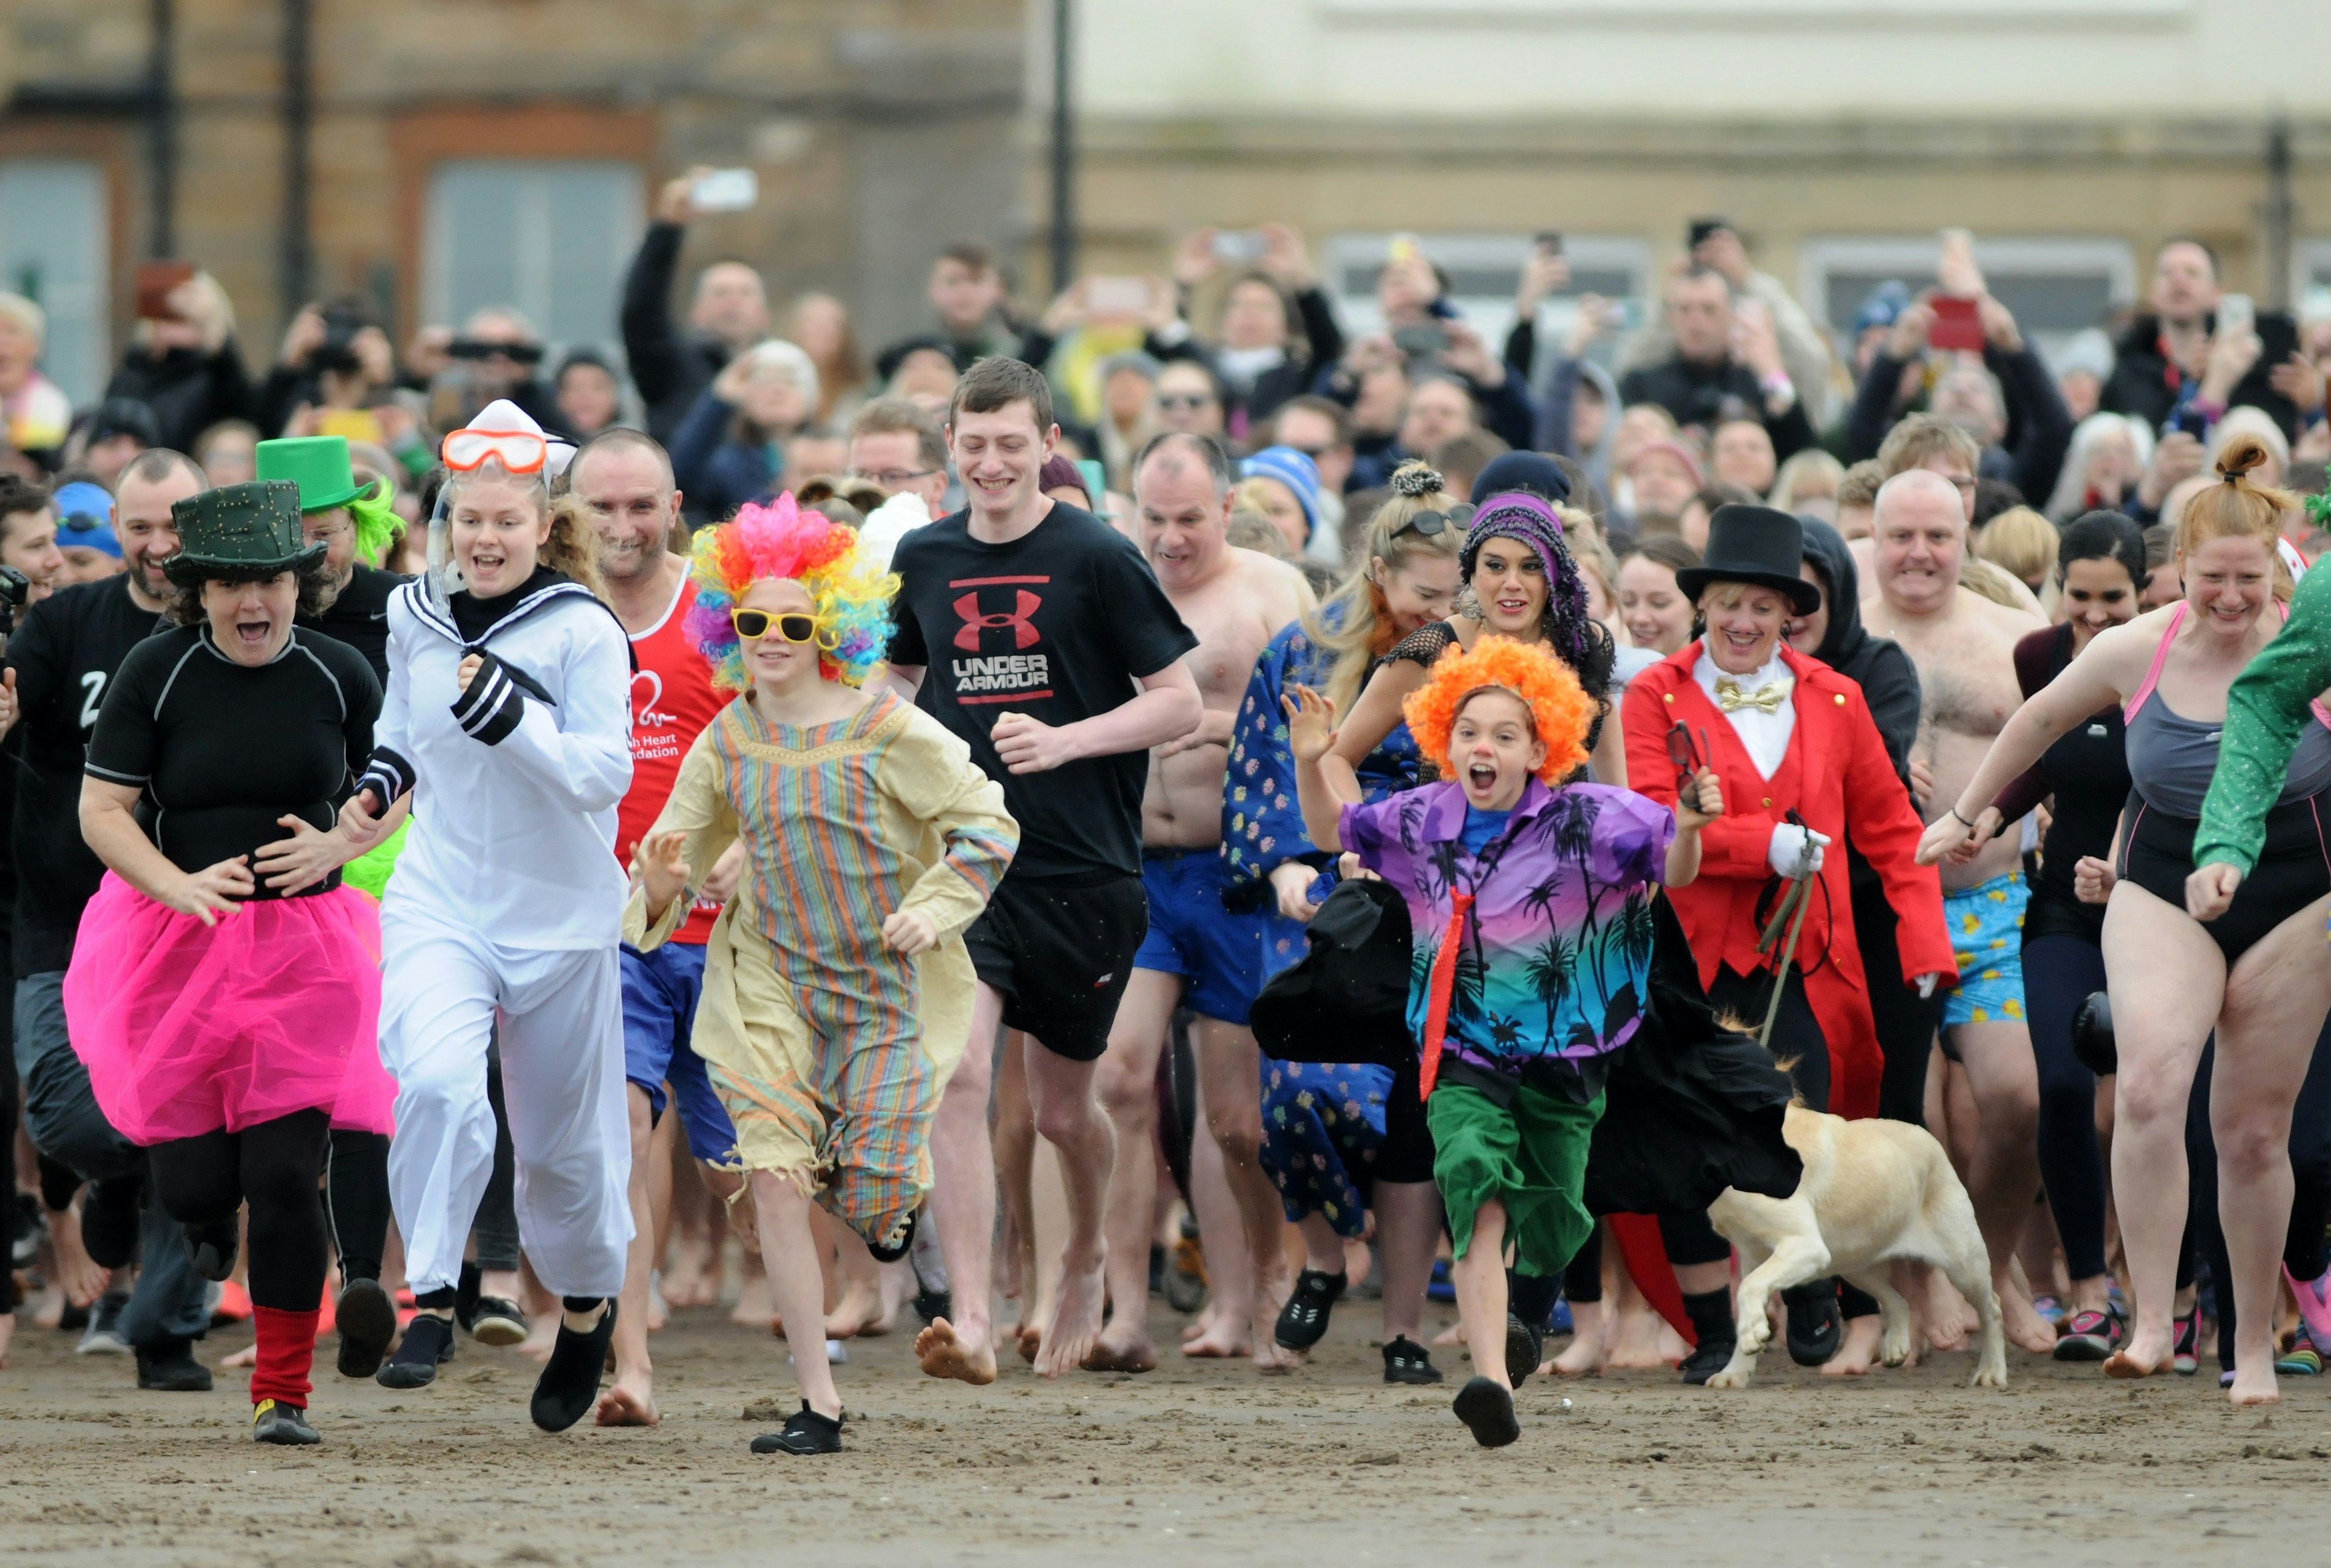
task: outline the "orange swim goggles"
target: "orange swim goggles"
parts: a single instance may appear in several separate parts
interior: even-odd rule
[[[766,637],[774,626],[779,637],[787,643],[803,644],[813,642],[830,652],[838,646],[838,638],[829,633],[824,618],[805,613],[775,613],[756,609],[737,608],[731,611],[731,621],[740,639],[750,641]]]
[[[528,475],[541,472],[547,460],[547,441],[540,432],[464,428],[447,433],[441,446],[441,457],[449,469],[463,472],[474,470],[490,460],[498,461],[510,474]]]

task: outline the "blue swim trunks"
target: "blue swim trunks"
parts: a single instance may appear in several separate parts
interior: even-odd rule
[[[1200,1015],[1241,1026],[1247,1022],[1252,1003],[1268,977],[1300,958],[1306,948],[1302,927],[1272,912],[1231,913],[1222,902],[1227,870],[1217,848],[1186,851],[1144,851],[1143,884],[1148,905],[1148,930],[1132,962],[1134,968],[1187,977],[1186,1004]]]
[[[1944,1027],[1967,1023],[2021,1022],[2026,1021],[2021,934],[2031,893],[2019,870],[1962,890],[1944,894],[1946,923],[1961,977],[1958,985],[1945,994]]]
[[[690,1151],[700,1162],[740,1172],[734,1126],[709,1079],[706,1064],[693,1050],[690,1039],[706,965],[706,948],[700,945],[668,942],[644,954],[623,946],[620,965],[624,1026],[626,1079],[649,1095],[652,1117],[660,1120],[666,1107],[666,1083],[676,1098]]]

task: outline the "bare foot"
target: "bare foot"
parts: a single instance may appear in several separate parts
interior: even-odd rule
[[[1674,1333],[1641,1297],[1622,1292],[1622,1305],[1612,1330],[1604,1366],[1614,1371],[1660,1369],[1673,1364],[1681,1356],[1671,1353],[1668,1342]]]
[[[596,1408],[595,1424],[602,1427],[651,1427],[659,1424],[660,1415],[652,1395],[652,1372],[647,1366],[619,1372],[616,1382],[603,1394]]]
[[[1955,1352],[1966,1349],[1971,1308],[1942,1271],[1927,1265],[1911,1266],[1919,1277],[1913,1288],[1905,1292],[1912,1303],[1919,1336],[1936,1351]]]
[[[217,1364],[222,1369],[237,1369],[255,1367],[258,1357],[256,1343],[221,1359]]]
[[[1079,1268],[1077,1260],[1064,1259],[1062,1273],[1057,1286],[1052,1313],[1045,1326],[1034,1367],[1039,1374],[1051,1379],[1079,1368],[1093,1351],[1102,1326],[1107,1297],[1101,1257],[1098,1248],[1087,1267]]]
[[[1837,1353],[1819,1369],[1822,1376],[1856,1377],[1867,1374],[1877,1363],[1881,1345],[1883,1319],[1875,1315],[1845,1319],[1843,1336]]]
[[[2117,1379],[2136,1379],[2149,1376],[2169,1369],[2174,1357],[2174,1341],[2173,1330],[2167,1326],[2150,1328],[2141,1323],[2131,1333],[2124,1346],[2107,1358],[2102,1367],[2107,1375]]]
[[[2051,1354],[2058,1337],[2054,1327],[2038,1314],[2028,1296],[2012,1279],[2002,1279],[1997,1285],[2003,1332],[2008,1343],[2033,1354]]]
[[[1139,1373],[1154,1371],[1159,1364],[1156,1346],[1145,1327],[1133,1314],[1121,1314],[1104,1329],[1082,1365],[1085,1370]]]
[[[994,1383],[997,1374],[994,1352],[984,1344],[985,1335],[974,1335],[967,1344],[946,1317],[937,1317],[917,1337],[915,1351],[923,1373],[933,1377],[957,1379],[978,1386]]]
[[[1464,1343],[1461,1321],[1452,1324],[1433,1336],[1430,1343],[1431,1347],[1437,1348],[1460,1345]]]
[[[1210,1296],[1194,1319],[1184,1326],[1181,1331],[1181,1338],[1185,1342],[1205,1336],[1214,1332],[1221,1315],[1220,1304]]]
[[[28,1303],[31,1319],[34,1326],[46,1330],[56,1330],[61,1324],[66,1303],[62,1289],[52,1282],[44,1285],[40,1292]]]
[[[827,1338],[846,1339],[861,1334],[880,1316],[880,1290],[871,1284],[854,1282],[846,1288],[841,1299],[825,1319],[825,1334]]]
[[[73,1307],[88,1307],[102,1294],[110,1279],[111,1271],[93,1262],[82,1246],[78,1210],[69,1208],[50,1212],[52,1249],[55,1259],[57,1280]]]
[[[717,1269],[711,1267],[711,1250],[707,1238],[684,1233],[673,1239],[671,1269],[661,1276],[662,1297],[672,1309],[713,1307],[718,1305],[719,1281]]]
[[[1607,1318],[1603,1302],[1574,1303],[1571,1307],[1575,1330],[1571,1344],[1540,1368],[1540,1375],[1600,1376],[1604,1367]]]
[[[758,1329],[769,1327],[775,1317],[774,1300],[766,1273],[758,1270],[748,1270],[737,1304],[730,1315],[731,1321],[738,1326]]]
[[[1181,1354],[1193,1358],[1236,1358],[1247,1356],[1251,1351],[1246,1323],[1235,1320],[1226,1312],[1215,1316],[1213,1324],[1204,1334],[1185,1340]]]
[[[661,1290],[660,1279],[652,1272],[650,1278],[646,1309],[646,1324],[650,1333],[661,1332],[666,1327],[669,1318],[669,1307]]]
[[[2254,1373],[2244,1364],[2244,1358],[2238,1356],[2234,1382],[2228,1392],[2230,1402],[2237,1407],[2280,1403],[2280,1396],[2270,1360],[2264,1362]]]
[[[1024,1363],[1033,1366],[1042,1347],[1043,1335],[1041,1326],[1022,1324],[1010,1330],[1010,1337],[1015,1349]]]

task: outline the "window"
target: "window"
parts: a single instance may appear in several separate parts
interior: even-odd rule
[[[2081,239],[2019,239],[1989,241],[1978,238],[1974,252],[1992,293],[2012,311],[2025,335],[2049,355],[2081,331],[2104,326],[2111,307],[2136,296],[2136,269],[2130,245],[2121,241]],[[1851,354],[1851,324],[1855,312],[1874,289],[1891,279],[1905,282],[1914,294],[1932,285],[1939,242],[1932,236],[1916,239],[1818,239],[1806,242],[1801,252],[1800,299],[1815,320],[1829,325],[1842,353]]]
[[[1420,249],[1449,275],[1451,300],[1497,354],[1514,320],[1514,299],[1522,265],[1536,240],[1533,234],[1417,234]],[[1565,233],[1564,248],[1573,271],[1570,294],[1548,299],[1539,322],[1543,331],[1559,334],[1568,330],[1576,295],[1592,293],[1608,298],[1641,299],[1650,278],[1649,248],[1638,239]],[[1375,299],[1375,280],[1394,237],[1388,233],[1338,235],[1328,241],[1327,285],[1348,334],[1379,331],[1383,322]]]
[[[2299,242],[2291,274],[2291,294],[2294,300],[2304,300],[2311,290],[2331,290],[2331,239],[2314,239]]]
[[[0,289],[24,295],[42,306],[47,317],[47,340],[43,369],[79,407],[96,401],[109,376],[108,267],[109,242],[105,169],[100,164],[75,159],[0,159]]]
[[[641,233],[642,184],[638,167],[622,161],[529,160],[442,160],[429,172],[423,305],[428,321],[458,327],[474,311],[491,305],[515,306],[530,318],[554,351],[582,346],[619,352],[617,317],[623,277]]]

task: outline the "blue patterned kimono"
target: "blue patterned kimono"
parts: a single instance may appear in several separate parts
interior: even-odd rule
[[[1280,1189],[1289,1220],[1320,1212],[1341,1236],[1356,1237],[1364,1231],[1366,1184],[1384,1135],[1384,1105],[1393,1070],[1373,1064],[1285,1062],[1265,1058],[1262,1063],[1263,1165]],[[1303,825],[1281,698],[1299,684],[1325,689],[1334,657],[1314,642],[1299,621],[1285,629],[1260,655],[1240,709],[1230,750],[1222,836],[1227,903],[1276,907],[1269,872],[1292,858],[1332,875],[1333,856],[1312,846]],[[1421,756],[1405,724],[1395,728],[1356,772],[1365,798],[1371,802],[1414,786],[1420,778]]]

